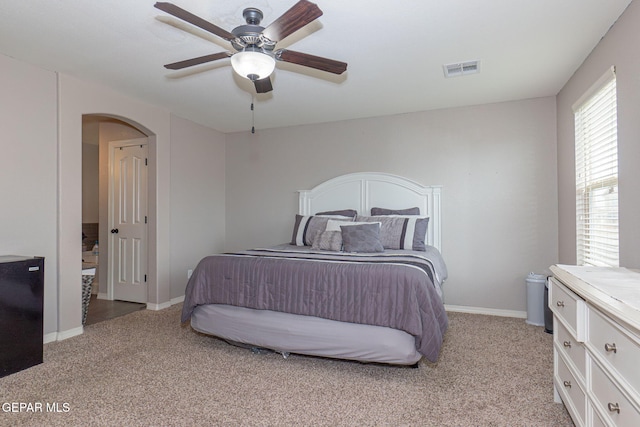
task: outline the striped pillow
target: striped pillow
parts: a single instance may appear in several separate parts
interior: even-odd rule
[[[349,222],[353,221],[353,218],[344,216],[305,216],[296,214],[291,244],[298,246],[312,246],[318,231],[325,231],[327,223],[330,220]]]
[[[376,222],[381,222],[380,239],[385,249],[401,249],[421,251],[426,251],[426,239],[429,217],[405,216],[357,216],[355,221]]]

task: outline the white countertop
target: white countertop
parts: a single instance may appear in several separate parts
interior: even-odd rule
[[[587,301],[619,318],[629,325],[640,330],[640,272],[625,268],[559,265],[550,266],[554,276]]]
[[[96,274],[97,264],[93,263],[82,262],[82,275],[94,275]]]
[[[566,265],[559,266],[583,281],[608,294],[613,298],[628,305],[636,310],[640,311],[640,273],[624,268],[583,267]]]

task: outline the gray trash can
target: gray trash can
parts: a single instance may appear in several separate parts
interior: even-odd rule
[[[548,303],[549,285],[549,280],[545,283],[544,300],[544,312],[545,328],[545,332],[552,334],[553,332],[553,314],[550,308]]]
[[[532,273],[531,273],[526,277],[527,295],[527,319],[525,323],[536,326],[545,326],[544,309],[544,294],[546,281],[547,277],[544,275]]]

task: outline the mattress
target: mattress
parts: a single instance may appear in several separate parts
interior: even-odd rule
[[[235,343],[246,344],[253,347],[270,349],[285,355],[291,353],[360,361],[404,365],[413,365],[421,359],[422,355],[416,350],[414,337],[405,332],[390,328],[334,321],[311,316],[303,316],[266,310],[256,310],[226,305],[209,304],[196,307],[191,318],[191,325],[196,331],[216,336]]]

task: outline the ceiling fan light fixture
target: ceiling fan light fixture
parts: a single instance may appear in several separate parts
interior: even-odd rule
[[[274,70],[276,62],[273,57],[259,50],[246,49],[234,54],[231,58],[231,65],[235,72],[242,77],[253,81],[263,79],[269,77]]]

